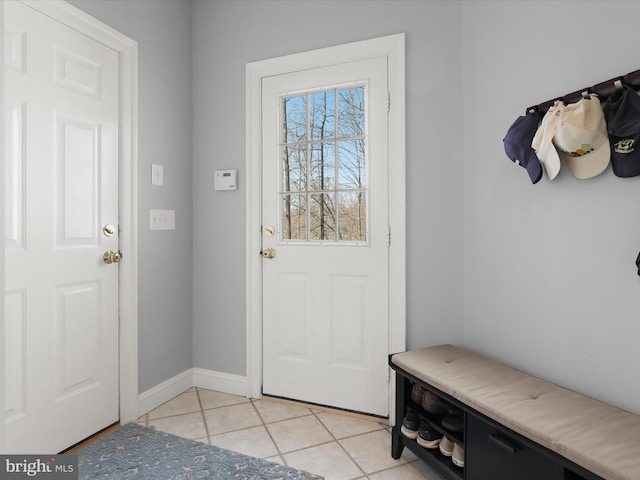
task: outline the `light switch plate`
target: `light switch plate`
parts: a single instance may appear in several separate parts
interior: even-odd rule
[[[150,212],[150,230],[175,230],[175,210],[163,210],[152,209]]]
[[[152,172],[152,185],[161,186],[163,186],[163,166],[161,165],[156,164],[152,164],[151,168]]]

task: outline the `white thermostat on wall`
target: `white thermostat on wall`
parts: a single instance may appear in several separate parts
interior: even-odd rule
[[[237,170],[216,170],[214,180],[214,190],[237,190]]]

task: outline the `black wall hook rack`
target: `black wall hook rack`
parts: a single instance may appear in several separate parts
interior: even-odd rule
[[[605,100],[616,91],[616,82],[620,82],[625,85],[636,90],[640,90],[640,69],[623,76],[615,77],[609,80],[597,84],[590,87],[586,87],[563,96],[555,98],[527,108],[526,115],[537,112],[544,114],[557,101],[561,101],[567,104],[576,102],[582,98],[583,94],[588,93],[592,93],[597,94],[601,101]]]

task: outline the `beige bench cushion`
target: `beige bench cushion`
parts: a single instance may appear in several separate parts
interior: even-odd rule
[[[628,412],[524,373],[465,349],[449,345],[442,345],[392,355],[392,363],[418,378],[448,394],[518,433],[551,450],[607,480],[640,480],[640,416]]]

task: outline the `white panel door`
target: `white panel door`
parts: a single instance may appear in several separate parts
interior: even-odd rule
[[[8,453],[57,453],[118,420],[118,266],[103,263],[104,251],[118,251],[118,54],[109,48],[20,3],[8,0],[5,4],[6,143],[5,147],[6,357],[6,445]]]
[[[386,57],[263,78],[262,108],[263,380],[263,393],[313,403],[384,416],[389,414],[387,365],[389,320],[388,307],[388,139],[387,124],[388,98]]]

